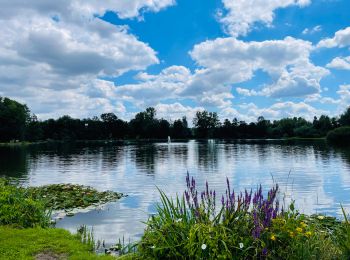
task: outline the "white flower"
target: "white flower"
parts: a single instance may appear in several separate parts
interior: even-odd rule
[[[324,218],[324,216],[320,215],[317,217],[319,220],[323,220]]]
[[[204,250],[208,247],[207,246],[206,244],[202,244],[201,249]]]
[[[245,246],[244,245],[243,243],[239,243],[240,250],[241,249]]]
[[[154,244],[152,247],[151,245],[151,249],[154,249],[155,248]]]

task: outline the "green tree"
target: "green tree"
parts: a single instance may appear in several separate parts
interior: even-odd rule
[[[188,125],[186,117],[184,117],[181,119],[175,120],[172,126],[171,136],[174,138],[186,138],[190,137],[190,130],[188,127]]]
[[[215,112],[201,111],[197,111],[196,114],[195,118],[193,119],[193,123],[196,129],[196,136],[200,138],[202,138],[213,137],[214,131],[220,124],[217,113]]]
[[[27,106],[16,101],[12,100],[8,98],[4,98],[0,97],[0,141],[9,141],[14,139],[23,140],[25,135],[25,128],[30,119],[30,112]]]
[[[350,107],[348,107],[346,111],[340,116],[339,121],[340,125],[343,126],[350,126]]]

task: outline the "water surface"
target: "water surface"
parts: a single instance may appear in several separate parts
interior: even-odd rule
[[[195,177],[199,186],[204,186],[206,179],[218,194],[225,193],[226,177],[228,177],[234,189],[255,188],[260,182],[265,189],[270,188],[274,182],[279,183],[282,193],[287,194],[287,201],[294,200],[303,213],[323,213],[340,216],[340,202],[350,211],[350,151],[345,149],[336,149],[329,147],[323,142],[314,142],[290,143],[274,141],[244,143],[221,141],[192,141],[187,142],[165,143],[147,143],[139,144],[99,146],[65,145],[51,145],[24,147],[0,147],[0,175],[10,176],[18,179],[25,185],[36,186],[57,183],[72,183],[88,185],[100,190],[111,190],[128,194],[128,197],[116,202],[106,204],[103,208],[84,213],[77,214],[73,217],[66,218],[58,222],[57,226],[73,231],[82,224],[93,227],[96,237],[111,243],[122,237],[135,241],[141,237],[144,227],[142,222],[147,220],[150,213],[154,213],[155,205],[159,200],[158,187],[173,196],[185,189],[185,178],[187,171]]]

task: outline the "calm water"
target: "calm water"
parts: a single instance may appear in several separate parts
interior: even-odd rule
[[[122,237],[136,241],[142,234],[144,227],[141,221],[146,221],[150,213],[154,212],[155,205],[159,198],[156,186],[173,196],[178,192],[183,192],[185,185],[185,176],[187,171],[195,177],[199,186],[204,186],[206,180],[219,194],[225,191],[225,181],[226,175],[236,189],[253,188],[260,183],[266,188],[272,187],[274,181],[279,183],[282,193],[287,194],[287,200],[295,199],[298,207],[305,213],[319,212],[340,216],[341,212],[338,204],[342,203],[350,212],[350,150],[329,148],[324,142],[291,144],[275,142],[242,144],[233,142],[211,141],[200,142],[191,141],[179,143],[160,143],[97,147],[69,146],[41,146],[22,148],[8,148],[0,147],[0,174],[17,178],[26,185],[35,186],[56,183],[74,183],[88,185],[101,190],[113,190],[130,195],[117,202],[107,204],[104,208],[84,213],[79,213],[73,217],[65,218],[56,225],[74,231],[81,223],[93,227],[96,237],[111,243]]]

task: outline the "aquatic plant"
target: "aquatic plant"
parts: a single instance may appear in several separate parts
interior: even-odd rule
[[[335,243],[335,232],[340,226],[340,222],[333,218],[321,216],[306,216],[296,211],[292,203],[285,211],[279,208],[278,193],[279,189],[277,184],[265,194],[259,185],[255,192],[248,190],[237,193],[231,188],[229,180],[226,179],[226,190],[224,195],[219,199],[215,190],[210,189],[207,182],[204,191],[198,192],[195,179],[187,174],[186,179],[186,189],[182,196],[178,196],[174,199],[167,197],[165,193],[159,189],[161,202],[157,207],[157,214],[152,216],[147,222],[146,230],[138,246],[138,254],[145,258],[168,259],[267,259],[271,258],[278,259],[331,259],[340,257],[345,254]]]
[[[76,208],[84,208],[88,207],[92,205],[97,205],[112,201],[118,200],[124,196],[123,194],[111,191],[106,191],[100,192],[90,187],[81,185],[71,184],[54,184],[38,187],[32,187],[28,188],[28,192],[30,192],[33,197],[44,201],[46,206],[47,207],[53,210],[70,210]]]

